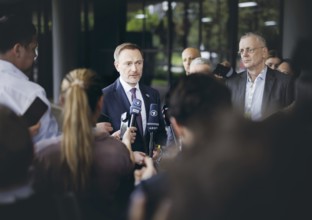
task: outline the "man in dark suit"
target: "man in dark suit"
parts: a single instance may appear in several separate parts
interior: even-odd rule
[[[160,96],[158,91],[150,87],[138,83],[142,77],[143,67],[143,54],[141,50],[137,45],[130,43],[124,43],[116,47],[114,54],[114,64],[117,71],[119,72],[120,76],[115,82],[103,89],[104,98],[102,112],[105,115],[109,118],[114,131],[118,131],[120,129],[121,121],[121,115],[125,112],[129,112],[133,97],[141,100],[142,102],[141,113],[137,116],[135,121],[137,129],[136,138],[132,146],[134,153],[136,164],[143,164],[145,156],[149,151],[150,134],[147,129],[147,123],[150,112],[150,105],[153,103],[158,105],[158,115],[159,127],[154,136],[154,142],[157,144],[164,145],[166,141],[166,134],[165,127],[161,112]]]
[[[269,68],[265,64],[268,52],[265,39],[261,35],[254,33],[247,33],[241,37],[239,45],[239,55],[241,56],[242,62],[246,69],[245,71],[230,78],[226,82],[226,84],[232,92],[232,101],[234,108],[252,120],[261,120],[268,116],[292,103],[294,99],[294,94],[293,81],[291,77]]]

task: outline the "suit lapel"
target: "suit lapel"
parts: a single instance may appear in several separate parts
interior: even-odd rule
[[[247,75],[247,71],[246,71],[241,74],[240,75],[241,79],[239,80],[238,91],[236,94],[238,95],[237,99],[240,107],[241,108],[240,111],[243,112],[244,112],[245,106],[245,95],[246,91]]]
[[[115,97],[117,102],[118,101],[124,110],[125,108],[127,112],[128,111],[129,111],[131,103],[130,103],[126,94],[118,78],[116,81],[115,93],[116,95]]]
[[[270,97],[273,86],[275,79],[274,75],[272,73],[269,68],[268,68],[265,81],[265,85],[264,89],[262,105],[262,112],[263,114],[265,110],[268,109],[269,104],[270,100]]]
[[[150,110],[150,106],[151,102],[150,99],[150,95],[144,86],[143,86],[139,84],[139,85],[143,99],[145,105],[146,113],[146,117],[148,120],[148,114]]]

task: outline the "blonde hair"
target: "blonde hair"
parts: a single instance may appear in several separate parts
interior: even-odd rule
[[[139,50],[139,53],[140,51],[142,57],[143,57],[143,53],[140,47],[137,45],[133,43],[127,43],[129,42],[125,43],[124,43],[117,46],[114,52],[114,60],[117,61],[118,61],[119,56],[122,51],[126,49],[133,50]]]
[[[92,127],[93,123],[91,119],[92,115],[95,111],[97,103],[102,94],[101,89],[102,87],[100,81],[95,72],[89,69],[75,69],[68,73],[63,80],[61,85],[62,97],[65,101],[64,106],[63,131],[63,135],[61,143],[61,149],[62,163],[68,173],[64,177],[65,188],[76,190],[74,191],[82,190],[87,186],[91,167],[93,160],[93,138]]]

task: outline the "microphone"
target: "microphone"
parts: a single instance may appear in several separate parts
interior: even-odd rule
[[[121,116],[120,132],[120,139],[122,139],[125,132],[126,132],[128,125],[128,117],[127,112],[124,112]]]
[[[169,108],[167,105],[164,105],[162,109],[163,119],[164,117],[165,126],[170,126],[171,123],[170,122],[169,116],[168,112]]]
[[[147,129],[150,133],[149,151],[149,156],[151,157],[153,156],[154,140],[154,131],[155,133],[158,129],[159,125],[158,108],[158,105],[153,103],[150,106],[150,110],[148,119],[147,124]]]
[[[131,115],[129,127],[135,126],[134,125],[134,121],[136,116],[140,114],[141,110],[141,100],[135,98],[134,100],[133,98],[133,101],[130,107],[130,115]]]
[[[179,144],[177,140],[176,136],[171,124],[168,111],[169,109],[170,108],[166,105],[164,105],[162,109],[162,112],[166,128],[167,136],[167,145],[171,145],[173,142],[177,147]]]

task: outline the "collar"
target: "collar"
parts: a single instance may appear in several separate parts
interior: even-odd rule
[[[258,78],[262,80],[265,80],[267,71],[267,66],[265,66],[261,71],[258,76],[257,76],[255,80],[259,79]],[[247,73],[247,78],[248,82],[252,82],[252,81],[248,73],[248,70]]]
[[[11,63],[7,61],[0,59],[0,72],[3,73],[10,74],[10,75],[15,77],[18,78],[28,80],[30,79],[20,70],[14,65]]]
[[[125,91],[125,92],[129,92],[132,88],[137,88],[135,89],[140,90],[139,88],[139,84],[138,83],[134,86],[136,87],[132,87],[125,82],[120,76],[119,78],[120,82]]]

